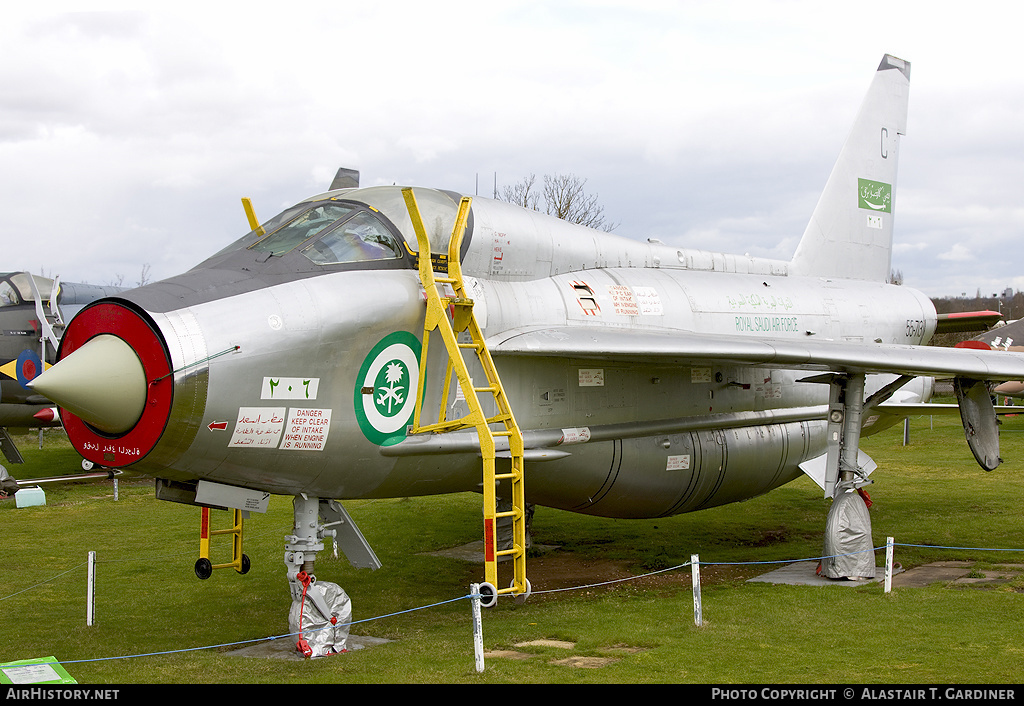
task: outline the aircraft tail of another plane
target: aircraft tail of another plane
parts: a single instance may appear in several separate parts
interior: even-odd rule
[[[900,137],[906,132],[910,63],[887,54],[882,59],[853,127],[845,143],[791,262],[790,274],[864,280],[887,281],[890,276],[895,191]]]

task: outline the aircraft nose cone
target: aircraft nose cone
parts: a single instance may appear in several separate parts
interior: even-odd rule
[[[131,429],[139,420],[144,410],[147,396],[147,383],[143,365],[135,351],[121,338],[108,334],[96,336],[29,383],[30,387],[101,431],[111,434],[121,434]]]

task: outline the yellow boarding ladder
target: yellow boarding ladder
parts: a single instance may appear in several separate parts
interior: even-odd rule
[[[418,241],[418,271],[426,294],[427,306],[421,352],[419,381],[412,433],[443,433],[473,426],[477,432],[483,461],[484,533],[485,586],[481,592],[494,591],[493,601],[484,596],[484,603],[492,605],[498,594],[529,594],[529,584],[526,578],[526,526],[524,488],[523,439],[473,311],[473,301],[466,294],[459,256],[472,198],[461,198],[453,231],[448,244],[447,276],[435,276],[431,248],[412,189],[404,187],[403,193]],[[429,336],[435,330],[440,334],[448,353],[448,361],[437,424],[421,425],[421,411],[424,395]],[[453,370],[456,375],[469,410],[467,416],[448,421],[446,411]],[[498,518],[512,517],[513,545],[511,549],[499,550],[496,545],[495,526]],[[507,437],[511,458],[510,472],[497,474],[495,466],[496,451],[495,437]],[[487,386],[474,386],[462,351],[474,352],[487,379]],[[512,557],[514,577],[508,588],[498,588],[497,565],[499,558]],[[511,511],[498,513],[495,484],[508,479],[511,487]],[[483,412],[478,393],[491,393],[497,414],[488,418]],[[442,299],[437,286],[450,284],[455,296]],[[469,333],[469,342],[459,343],[458,334],[465,331]]]
[[[195,564],[195,572],[198,578],[205,579],[211,577],[213,569],[234,568],[239,574],[247,574],[250,568],[250,561],[248,556],[242,552],[243,520],[242,511],[238,509],[228,510],[232,513],[233,523],[229,529],[211,530],[211,523],[210,508],[203,506],[201,510],[200,541],[200,557]],[[211,537],[221,535],[229,535],[232,540],[232,561],[228,563],[214,564],[210,561],[211,553]]]

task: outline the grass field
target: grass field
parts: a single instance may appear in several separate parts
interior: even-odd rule
[[[384,645],[312,661],[246,658],[228,654],[235,644],[286,634],[289,599],[283,559],[284,536],[291,531],[291,498],[272,497],[269,511],[246,523],[245,550],[254,564],[246,576],[225,569],[200,582],[191,570],[198,553],[199,509],[155,500],[151,481],[121,479],[115,501],[111,481],[47,487],[46,506],[16,509],[13,500],[0,502],[0,526],[4,543],[0,590],[0,663],[54,655],[80,683],[826,683],[1020,683],[1024,674],[1024,586],[1009,583],[996,588],[966,590],[939,584],[884,593],[880,584],[816,587],[745,583],[745,578],[777,567],[757,564],[819,557],[828,504],[807,478],[742,504],[659,520],[613,521],[538,508],[534,524],[535,543],[559,546],[534,565],[580,571],[583,584],[594,567],[619,566],[637,574],[686,564],[692,554],[700,554],[704,626],[695,627],[688,567],[647,580],[545,594],[545,574],[531,579],[536,594],[522,604],[507,599],[483,615],[484,647],[489,651],[514,650],[527,658],[488,657],[482,674],[474,668],[469,584],[483,579],[481,566],[424,554],[480,538],[480,498],[470,495],[345,503],[385,566],[376,572],[354,570],[345,560],[319,559],[317,576],[345,587],[353,603],[354,633],[392,640]],[[1002,466],[991,474],[980,470],[967,448],[958,417],[913,418],[910,445],[904,446],[899,428],[864,440],[863,447],[878,463],[871,492],[874,544],[881,547],[889,535],[897,541],[896,560],[906,568],[937,560],[967,560],[981,567],[1024,562],[1024,553],[993,550],[1024,548],[1024,418],[1008,417],[1002,428]],[[8,470],[19,479],[77,471],[78,458],[58,434],[50,434],[40,451],[34,434],[17,440],[28,463]],[[96,625],[86,626],[86,556],[97,551]],[[518,642],[564,640],[571,648],[542,644],[516,648]]]

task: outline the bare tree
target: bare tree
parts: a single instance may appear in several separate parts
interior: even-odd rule
[[[150,282],[150,264],[146,263],[141,267],[140,275],[134,286],[139,287],[146,285]],[[108,281],[108,285],[120,287],[125,287],[130,286],[125,284],[125,275],[116,272],[113,279]]]
[[[547,213],[569,222],[592,228],[610,231],[616,226],[606,222],[601,206],[596,195],[587,194],[584,189],[587,180],[571,175],[557,175],[545,175],[543,193],[547,208]]]
[[[587,194],[584,188],[587,180],[574,175],[544,175],[543,185],[540,195],[535,190],[536,177],[532,174],[515,184],[504,188],[499,199],[535,210],[543,212],[569,222],[608,232],[612,231],[618,224],[606,221],[602,207],[596,194]]]
[[[142,267],[140,274],[140,278],[136,284],[140,287],[145,285],[149,283],[150,279],[150,267],[149,263],[145,263]]]
[[[534,173],[511,186],[505,186],[501,194],[497,197],[501,200],[533,210],[540,210],[539,206],[540,194],[533,190],[536,179]]]

